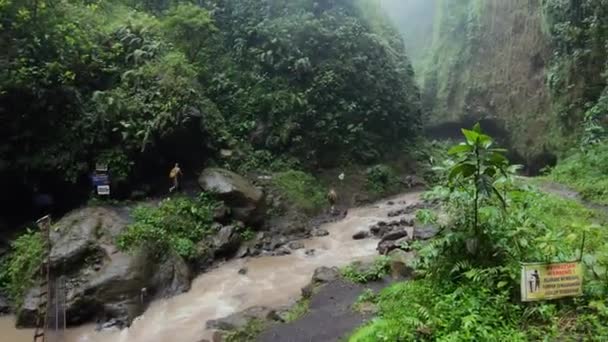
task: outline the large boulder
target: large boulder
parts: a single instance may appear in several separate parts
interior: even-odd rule
[[[416,240],[428,240],[434,238],[440,232],[440,228],[438,226],[430,224],[416,224],[414,227],[414,234],[413,239]]]
[[[53,276],[65,280],[66,298],[66,310],[69,324],[81,324],[96,319],[100,321],[114,320],[119,326],[129,325],[132,320],[143,311],[145,305],[155,298],[164,297],[180,293],[189,290],[191,275],[188,266],[182,258],[176,255],[166,255],[161,258],[144,251],[121,252],[114,244],[118,235],[125,229],[129,222],[129,217],[123,212],[109,208],[90,207],[74,211],[63,218],[52,228],[51,235],[52,246],[51,255],[51,266],[54,267]],[[40,289],[34,288],[28,292],[18,313],[18,326],[29,327],[35,325],[35,317]]]
[[[240,245],[241,239],[238,233],[238,227],[235,225],[229,225],[221,228],[217,234],[214,239],[215,251],[215,256],[225,256],[230,255],[236,252]]]
[[[54,225],[50,234],[52,248],[50,254],[51,267],[55,269],[61,268],[66,269],[77,267],[87,258],[91,259],[92,256],[98,256],[103,253],[100,247],[99,237],[103,236],[108,237],[107,243],[110,243],[112,238],[117,236],[128,224],[128,220],[113,210],[101,207],[89,207],[74,211],[65,216]]]
[[[233,217],[246,223],[257,224],[263,220],[264,195],[262,191],[254,186],[245,178],[237,174],[227,170],[219,168],[207,168],[201,174],[198,179],[198,183],[203,190],[209,192],[214,193],[230,207]]]
[[[411,261],[415,258],[415,254],[412,252],[407,252],[400,249],[393,249],[388,255],[390,262],[391,274],[393,278],[409,278],[413,277],[414,273],[414,269],[409,265]]]

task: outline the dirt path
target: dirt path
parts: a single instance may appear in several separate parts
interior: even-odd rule
[[[549,193],[556,195],[563,198],[575,200],[579,202],[583,205],[589,209],[601,212],[604,214],[608,214],[608,206],[603,205],[591,202],[583,199],[581,195],[575,190],[565,185],[547,180],[543,180],[537,183],[540,190]]]
[[[369,288],[377,292],[391,283],[387,281],[375,282],[363,285],[351,283],[341,279],[332,282],[324,286],[311,298],[309,310],[303,317],[291,323],[275,325],[258,337],[258,342],[321,342],[340,341],[347,337],[352,331],[363,324],[371,315],[365,315],[355,311],[352,306],[364,290]]]

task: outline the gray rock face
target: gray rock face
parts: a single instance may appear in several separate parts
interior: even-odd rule
[[[143,311],[145,305],[154,298],[166,297],[189,290],[191,276],[189,268],[182,257],[167,255],[162,260],[140,252],[124,253],[118,250],[113,244],[116,238],[128,223],[128,218],[113,209],[92,207],[78,210],[67,215],[54,226],[50,239],[54,243],[51,252],[52,265],[56,270],[53,274],[58,277],[64,277],[66,286],[66,308],[69,324],[81,324],[95,319],[106,321],[113,319],[121,326],[126,326]],[[35,324],[35,318],[39,289],[35,288],[28,292],[17,318],[19,326],[30,327]]]
[[[237,174],[227,170],[219,168],[207,168],[201,174],[197,180],[202,189],[215,194],[227,204],[231,209],[233,217],[244,222],[253,224],[258,223],[262,220],[264,196],[262,191],[252,185],[248,180]]]
[[[280,320],[273,309],[261,306],[256,306],[220,319],[207,321],[206,326],[207,329],[215,329],[229,331],[244,328],[251,319],[270,320]]]
[[[327,283],[332,281],[338,278],[340,275],[339,269],[335,267],[330,268],[328,267],[320,267],[316,269],[315,270],[312,279],[313,282],[318,283]]]
[[[50,253],[51,267],[56,268],[69,268],[79,264],[87,257],[97,254],[104,253],[99,247],[97,239],[99,234],[106,234],[112,237],[117,236],[124,228],[128,224],[127,220],[121,217],[115,212],[106,208],[96,207],[91,207],[78,210],[70,213],[57,222],[51,232],[52,249]]]
[[[440,230],[437,226],[431,225],[418,225],[418,224],[414,226],[414,237],[412,237],[416,240],[426,240],[430,239],[434,237],[438,234]]]
[[[214,239],[214,243],[216,250],[215,255],[223,255],[230,254],[234,252],[239,248],[241,238],[237,232],[236,226],[232,225],[221,227]]]

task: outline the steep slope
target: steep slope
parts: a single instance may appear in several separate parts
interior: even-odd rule
[[[433,52],[424,71],[424,88],[423,93],[425,106],[432,114],[430,124],[440,121],[457,121],[466,116],[498,120],[509,132],[517,132],[517,139],[509,139],[515,149],[524,154],[538,153],[547,143],[543,136],[540,140],[538,133],[550,130],[552,122],[545,114],[550,112],[551,104],[545,81],[544,68],[550,59],[551,53],[548,40],[542,30],[543,20],[539,1],[518,0],[510,1],[493,0],[489,1],[466,0],[462,1],[437,1],[437,15],[433,41]]]
[[[393,0],[383,0],[402,32],[420,19],[420,13],[426,13],[426,19],[434,22],[430,35],[428,30],[417,31],[417,35],[403,34],[407,47],[415,47],[428,53],[410,53],[423,59],[415,62],[417,77],[422,86],[423,107],[429,114],[426,124],[432,132],[446,134],[445,130],[455,130],[461,126],[480,119],[494,127],[494,135],[503,133],[502,141],[522,156],[521,162],[541,165],[548,161],[548,155],[564,152],[583,137],[588,141],[596,140],[604,125],[608,104],[605,94],[608,26],[608,3],[604,0],[434,0],[428,1],[410,0],[397,5]]]

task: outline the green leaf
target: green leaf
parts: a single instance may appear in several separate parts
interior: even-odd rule
[[[479,122],[477,123],[473,126],[473,131],[480,134],[482,133],[481,127]]]
[[[468,163],[462,163],[458,164],[452,168],[449,175],[449,179],[452,180],[457,177],[461,176],[466,178],[475,173],[475,165]]]
[[[474,131],[469,130],[465,129],[461,129],[462,132],[466,139],[468,144],[471,145],[476,145],[479,138],[480,134]]]
[[[457,145],[452,147],[448,152],[449,155],[453,155],[462,153],[467,152],[471,152],[473,151],[473,147],[469,145],[465,144],[460,144],[462,145]]]

